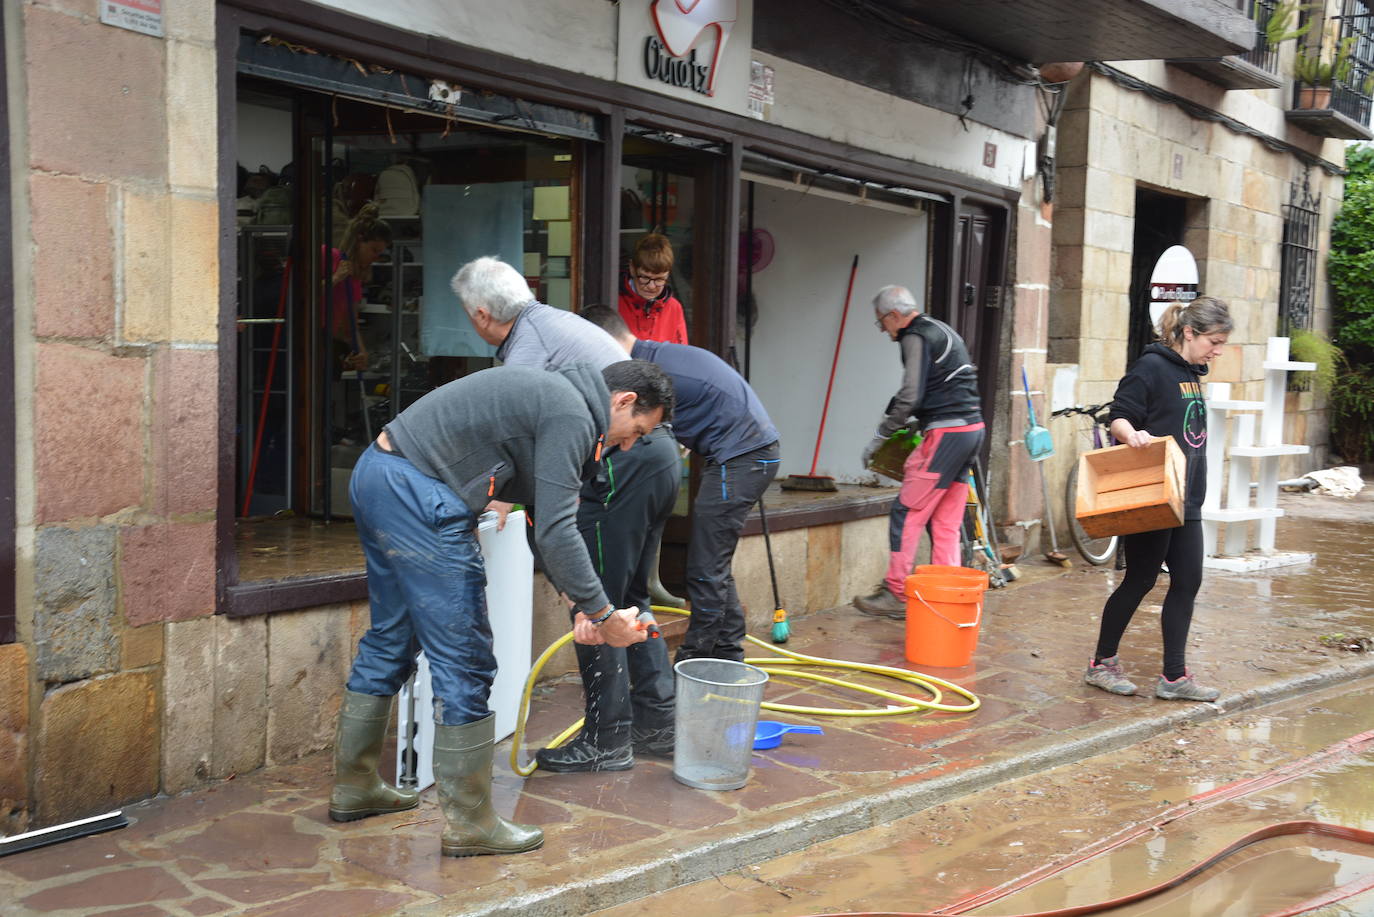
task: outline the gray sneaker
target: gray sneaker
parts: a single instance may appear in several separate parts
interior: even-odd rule
[[[630,770],[634,765],[633,746],[626,740],[623,745],[601,746],[592,737],[581,732],[573,741],[555,748],[543,748],[536,752],[536,762],[541,769],[551,773],[569,773]]]
[[[891,593],[886,587],[882,586],[869,595],[865,596],[856,596],[852,599],[852,603],[860,612],[873,616],[888,617],[904,621],[906,614],[906,605]]]
[[[675,726],[671,722],[664,726],[656,729],[641,729],[632,726],[631,734],[634,753],[672,759],[674,755],[675,737]]]
[[[1204,702],[1215,702],[1221,694],[1218,689],[1200,686],[1196,682],[1190,671],[1181,678],[1171,681],[1161,675],[1158,681],[1155,694],[1157,698],[1169,700],[1184,700]]]
[[[1085,683],[1099,688],[1113,694],[1125,696],[1135,694],[1138,687],[1124,676],[1124,670],[1118,655],[1095,661],[1090,661],[1084,676]]]

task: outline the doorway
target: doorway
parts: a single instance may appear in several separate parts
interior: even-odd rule
[[[1150,280],[1155,264],[1167,248],[1185,243],[1189,199],[1138,187],[1135,199],[1135,223],[1133,240],[1130,297],[1130,321],[1125,365],[1130,365],[1156,337],[1150,313]]]
[[[723,214],[714,191],[726,162],[717,146],[630,125],[624,138],[620,174],[619,274],[616,287],[618,298],[633,298],[627,268],[636,245],[649,233],[661,233],[672,246],[673,260],[665,291],[649,291],[655,296],[672,296],[681,303],[686,322],[688,343],[716,351],[719,343],[718,297],[719,265],[724,249],[718,226]]]
[[[997,382],[999,376],[1003,283],[1005,264],[1005,210],[965,201],[959,208],[954,227],[954,266],[956,282],[947,315],[934,314],[951,325],[964,341],[970,356],[977,367],[982,416],[989,426],[995,414]],[[983,458],[986,463],[992,439],[985,436]]]

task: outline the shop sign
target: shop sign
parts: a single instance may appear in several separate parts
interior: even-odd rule
[[[618,78],[624,82],[741,113],[746,109],[753,0],[623,0],[619,5],[619,31]]]
[[[1150,313],[1152,324],[1157,330],[1160,317],[1168,306],[1176,302],[1185,304],[1198,297],[1199,277],[1196,261],[1187,248],[1181,245],[1175,245],[1165,250],[1154,266],[1150,280]]]
[[[650,10],[656,32],[645,40],[644,61],[646,76],[709,96],[714,95],[715,81],[722,52],[727,45],[734,25],[738,18],[738,0],[652,0]],[[711,45],[709,63],[704,56],[698,63],[697,44]]]
[[[102,23],[162,38],[164,34],[162,14],[162,0],[100,0],[100,19]]]

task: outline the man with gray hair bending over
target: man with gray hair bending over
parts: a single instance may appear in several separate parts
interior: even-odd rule
[[[924,438],[906,460],[901,488],[891,508],[889,524],[890,556],[885,580],[871,595],[854,597],[853,604],[866,614],[899,618],[905,617],[904,583],[913,570],[922,531],[929,525],[932,545],[931,564],[958,566],[960,561],[960,531],[967,494],[967,473],[983,441],[984,431],[976,369],[960,336],[948,325],[922,313],[912,293],[905,287],[894,285],[883,287],[873,299],[876,323],[900,347],[904,370],[901,386],[891,400],[871,442],[863,448],[861,462],[866,469],[875,451],[899,428],[915,424]]]
[[[592,363],[600,368],[628,357],[610,336],[583,321],[575,313],[537,302],[524,278],[514,267],[496,257],[484,256],[464,264],[452,278],[451,285],[479,336],[487,343],[498,348],[496,356],[503,364],[557,368],[576,362]]]

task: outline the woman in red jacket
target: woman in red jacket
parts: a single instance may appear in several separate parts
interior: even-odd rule
[[[668,280],[674,261],[672,246],[666,236],[655,232],[642,237],[636,244],[627,273],[623,275],[617,310],[633,336],[644,340],[688,344],[686,324],[682,305],[672,294]]]

